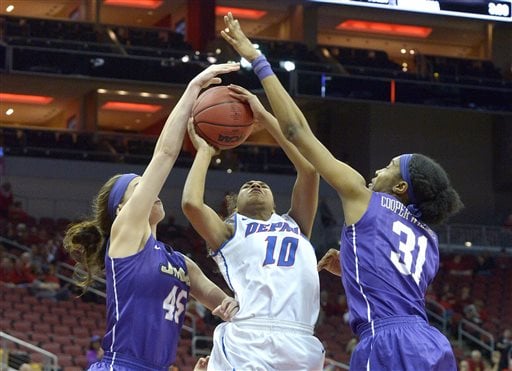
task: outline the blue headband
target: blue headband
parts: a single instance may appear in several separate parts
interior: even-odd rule
[[[134,178],[139,176],[136,174],[131,173],[127,174],[124,174],[119,177],[112,187],[109,195],[108,202],[108,213],[111,219],[114,220],[116,215],[116,210],[118,206],[122,200],[125,192],[129,184]]]
[[[412,184],[410,179],[409,168],[409,163],[412,158],[413,154],[402,154],[400,157],[400,172],[403,179],[408,185],[407,192],[410,204],[406,207],[415,217],[420,218],[421,216],[421,211],[417,208],[416,203],[416,198],[414,193]]]
[[[415,203],[415,198],[410,178],[409,169],[409,164],[411,159],[413,155],[411,154],[402,154],[400,157],[400,172],[403,180],[405,180],[408,185],[407,192],[410,203]]]

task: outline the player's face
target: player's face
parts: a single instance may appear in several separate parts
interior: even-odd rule
[[[242,185],[239,191],[237,199],[237,205],[238,211],[243,213],[244,209],[254,206],[263,206],[270,210],[274,210],[274,202],[273,195],[269,187],[266,183],[261,181],[251,180]]]
[[[149,221],[150,224],[155,224],[163,220],[165,216],[165,212],[163,206],[162,201],[157,197],[153,204],[150,212]],[[131,181],[124,194],[122,203],[124,206],[129,199],[133,194],[141,179],[141,177],[136,177]]]
[[[158,198],[157,198],[152,207],[149,220],[150,224],[156,224],[163,220],[165,217],[165,210],[164,210],[162,201]]]
[[[393,158],[389,164],[384,168],[380,169],[375,172],[375,177],[371,181],[368,187],[372,190],[378,192],[393,193],[392,190],[395,185],[401,180],[399,161],[400,157],[398,156]]]

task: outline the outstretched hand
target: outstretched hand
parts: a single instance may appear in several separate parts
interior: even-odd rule
[[[227,12],[229,13],[224,17],[224,21],[226,28],[221,31],[221,36],[238,52],[240,56],[251,62],[259,56],[259,52],[253,45],[243,32],[241,28],[238,20],[234,18],[231,12]]]
[[[265,108],[261,102],[256,95],[252,93],[248,90],[240,86],[231,83],[228,87],[230,91],[229,95],[241,101],[248,103],[253,113],[254,124],[262,124],[265,128],[268,123],[269,119],[274,118]]]
[[[231,297],[226,297],[222,302],[222,303],[213,310],[212,313],[213,314],[220,317],[224,321],[230,321],[236,314],[239,310],[239,305],[238,301]]]
[[[213,84],[221,84],[222,80],[218,75],[232,72],[237,71],[241,68],[239,63],[225,63],[223,64],[217,64],[211,65],[201,72],[191,80],[190,84],[194,85],[195,84],[203,89]]]
[[[333,274],[341,277],[341,268],[339,260],[339,251],[335,249],[329,249],[325,255],[320,260],[317,265],[317,270],[320,271],[324,269]]]
[[[208,143],[207,141],[197,134],[195,130],[193,117],[190,117],[187,126],[189,137],[194,147],[198,152],[200,148],[202,148],[209,149],[211,157],[212,156],[217,154],[221,151],[216,148]]]

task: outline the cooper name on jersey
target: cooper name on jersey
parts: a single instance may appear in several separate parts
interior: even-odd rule
[[[292,232],[299,235],[300,232],[298,227],[291,227],[288,223],[284,222],[268,223],[261,223],[253,222],[248,224],[245,233],[245,238],[249,235],[254,233],[267,232]]]
[[[386,197],[385,196],[381,198],[381,206],[392,211],[400,217],[408,221],[425,230],[431,234],[427,226],[420,221],[412,215],[404,204],[394,198]]]
[[[178,268],[174,267],[170,262],[167,262],[167,265],[161,264],[160,267],[161,272],[173,276],[183,282],[189,286],[190,286],[190,279],[188,275],[184,270],[184,269],[180,267]]]

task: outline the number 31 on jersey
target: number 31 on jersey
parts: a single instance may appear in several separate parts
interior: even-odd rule
[[[392,231],[400,236],[405,235],[405,243],[401,239],[399,243],[399,248],[400,252],[391,251],[390,259],[399,272],[405,275],[412,275],[412,276],[418,286],[419,285],[424,264],[426,260],[427,238],[423,235],[417,237],[411,228],[399,221],[394,221]],[[413,266],[413,253],[417,246],[419,249],[416,259]]]

